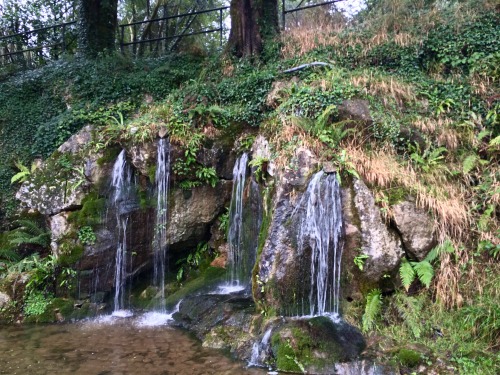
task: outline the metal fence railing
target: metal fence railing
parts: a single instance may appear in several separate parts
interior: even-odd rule
[[[48,60],[56,60],[69,49],[76,49],[76,21],[72,21],[55,25],[4,36],[0,36],[0,65],[15,63],[28,67],[36,66]]]
[[[229,6],[194,11],[142,21],[120,24],[117,37],[117,42],[122,53],[130,53],[134,55],[142,55],[147,52],[157,54],[166,53],[175,49],[183,38],[190,36],[205,35],[217,33],[215,37],[211,37],[210,43],[222,46],[228,29]],[[27,68],[41,65],[51,60],[56,60],[65,52],[72,53],[76,52],[76,21],[72,21],[0,37],[0,66],[14,63]],[[285,0],[282,0],[281,13],[281,27],[286,30],[286,16],[312,8],[331,5],[344,0],[333,0],[317,3],[307,4],[307,0],[301,0],[297,6],[287,9]]]
[[[224,14],[229,10],[228,6],[196,11],[148,20],[119,25],[120,30],[119,37],[120,50],[124,53],[126,47],[131,46],[134,54],[140,53],[149,47],[150,52],[172,51],[176,47],[182,38],[190,36],[218,33],[218,43],[222,47],[224,35]],[[212,19],[206,20],[209,27],[202,27],[201,23],[196,24],[196,20],[201,16],[205,16]],[[129,39],[127,42],[126,33],[129,28]],[[142,32],[142,38],[137,38],[141,30]]]
[[[306,5],[301,5],[304,4],[305,0],[301,0],[299,4],[295,7],[294,8],[286,9],[286,5],[285,0],[282,0],[282,9],[281,13],[282,19],[282,28],[285,29],[286,27],[286,15],[289,14],[296,13],[305,10],[323,6],[332,5],[339,2],[346,1],[344,0],[332,0],[319,3],[315,3]]]

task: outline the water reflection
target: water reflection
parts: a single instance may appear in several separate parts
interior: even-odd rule
[[[266,374],[262,369],[245,369],[241,363],[234,362],[217,351],[203,348],[200,343],[184,332],[168,326],[149,328],[136,326],[127,319],[122,319],[111,325],[92,322],[83,322],[72,324],[14,327],[0,327],[0,374],[93,374],[97,375],[140,374],[154,375],[159,374],[185,374],[189,375],[202,374]]]

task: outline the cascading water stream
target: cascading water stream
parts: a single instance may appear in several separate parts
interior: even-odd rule
[[[248,366],[263,366],[264,364],[262,360],[266,358],[272,331],[272,327],[265,332],[260,342],[256,342],[253,344],[251,357],[249,363],[248,361]]]
[[[305,208],[305,212],[302,216],[298,236],[298,242],[299,254],[308,246],[311,250],[310,279],[309,305],[311,316],[320,315],[338,315],[339,309],[340,275],[342,248],[342,211],[339,184],[335,174],[326,174],[322,170],[313,176],[299,206]]]
[[[160,297],[156,308],[161,312],[165,312],[165,292],[164,290],[166,266],[167,237],[168,194],[170,175],[170,144],[168,139],[163,138],[158,141],[157,148],[157,166],[155,178],[155,184],[157,199],[155,227],[154,228],[153,249],[154,259],[153,284],[159,291]]]
[[[115,259],[115,278],[114,315],[129,315],[129,312],[125,310],[125,296],[127,273],[127,241],[126,237],[127,233],[128,215],[123,208],[126,202],[129,198],[132,182],[132,176],[131,169],[126,160],[126,155],[125,150],[122,150],[117,159],[113,167],[112,177],[112,181],[111,185],[113,190],[112,206],[116,214],[117,232],[118,238],[117,249]]]
[[[242,240],[243,230],[243,193],[245,185],[247,164],[248,164],[248,154],[245,153],[237,159],[233,169],[233,187],[229,217],[228,243],[229,247],[228,260],[230,271],[230,287],[245,287],[239,283],[245,283],[246,281],[240,279],[242,266],[243,256],[242,252],[243,248]]]

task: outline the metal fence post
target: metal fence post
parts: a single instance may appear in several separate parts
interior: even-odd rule
[[[122,54],[124,54],[124,26],[122,25],[120,25],[120,49]]]
[[[224,10],[220,9],[219,19],[220,23],[220,45],[222,48],[223,40],[223,23],[222,25],[223,19],[223,11]]]
[[[282,0],[282,27],[284,31],[285,29],[285,0]]]

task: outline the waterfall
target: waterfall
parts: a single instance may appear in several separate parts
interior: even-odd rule
[[[240,286],[240,281],[247,282],[247,280],[241,280],[243,263],[243,243],[242,239],[243,233],[243,193],[245,185],[247,164],[248,162],[248,154],[245,153],[236,160],[233,170],[233,186],[229,218],[228,243],[229,244],[228,261],[230,272],[230,286]]]
[[[127,268],[127,243],[126,239],[127,231],[128,215],[124,207],[129,198],[132,178],[131,169],[126,160],[126,155],[125,150],[122,150],[117,159],[113,167],[111,188],[113,189],[113,197],[111,203],[116,215],[116,219],[118,239],[117,248],[115,259],[115,278],[114,315],[123,315],[123,310],[125,307],[125,299],[124,297],[126,288]]]
[[[249,362],[248,361],[248,366],[264,366],[263,360],[266,358],[269,347],[269,343],[272,331],[272,326],[264,334],[260,342],[256,342],[253,344],[251,358]]]
[[[155,180],[157,198],[156,217],[154,230],[153,247],[154,261],[153,284],[160,292],[160,300],[158,306],[161,311],[165,311],[165,294],[164,290],[166,266],[167,236],[168,193],[170,174],[170,144],[168,140],[163,138],[158,141],[157,148],[157,166]]]
[[[340,188],[335,174],[326,174],[321,170],[313,176],[299,206],[304,208],[306,212],[302,215],[298,237],[298,246],[299,254],[303,254],[307,246],[311,251],[309,302],[310,316],[334,314],[338,316],[340,283],[340,270],[342,250],[342,213],[340,193]]]

